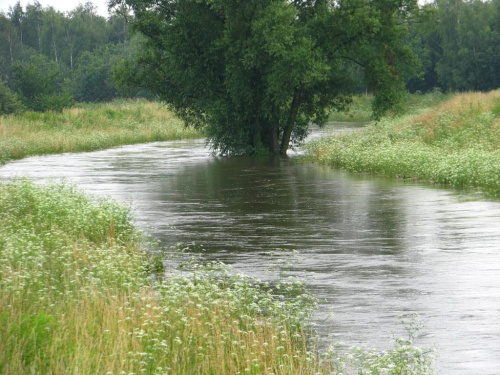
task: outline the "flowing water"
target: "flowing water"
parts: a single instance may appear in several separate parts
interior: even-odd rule
[[[131,204],[138,224],[166,244],[195,242],[204,248],[204,257],[224,261],[243,273],[265,279],[279,276],[268,269],[276,262],[291,260],[286,273],[306,279],[311,289],[322,301],[313,321],[325,341],[341,341],[349,345],[365,344],[376,349],[390,349],[392,337],[405,333],[397,317],[416,312],[424,326],[420,331],[416,344],[425,347],[433,347],[439,355],[436,366],[439,374],[500,374],[500,202],[419,184],[355,175],[290,159],[259,160],[241,157],[223,158],[210,156],[202,141],[182,141],[129,146],[98,152],[34,157],[0,166],[0,182],[14,177],[27,176],[37,181],[66,178],[90,193],[109,196]]]

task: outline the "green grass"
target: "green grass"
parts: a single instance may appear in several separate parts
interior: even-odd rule
[[[202,265],[191,262],[184,263],[183,272],[174,271],[158,274],[151,272],[163,269],[160,254],[142,250],[141,236],[131,224],[129,210],[110,200],[97,200],[66,184],[38,186],[26,179],[0,186],[0,371],[1,375],[20,374],[272,374],[402,374],[430,374],[429,357],[406,340],[397,341],[394,349],[383,353],[354,349],[348,355],[339,355],[332,349],[318,355],[317,347],[303,329],[315,304],[313,298],[305,292],[303,284],[295,282],[282,284],[280,289],[244,276],[235,275],[224,265],[212,263]]]
[[[353,98],[353,101],[347,111],[343,112],[332,112],[329,118],[329,121],[334,122],[345,122],[366,123],[372,121],[372,107],[373,95],[358,95]],[[392,111],[389,115],[391,116],[400,115],[404,113],[413,113],[421,108],[425,108],[436,105],[441,102],[451,97],[438,91],[424,95],[420,94],[405,94],[400,103]]]
[[[140,250],[140,236],[130,224],[128,210],[109,200],[95,201],[68,185],[41,187],[25,180],[0,187],[0,348],[0,373],[4,375],[29,373],[52,374],[78,373],[83,374],[129,373],[160,374],[225,374],[248,373],[315,374],[321,367],[314,353],[308,352],[301,326],[311,305],[301,296],[284,300],[273,296],[270,288],[241,276],[220,275],[225,269],[218,265],[191,265],[189,275],[169,274],[163,280],[151,281],[151,258]]]
[[[372,120],[372,114],[371,103],[373,98],[372,95],[360,95],[354,97],[352,103],[346,112],[332,112],[329,117],[329,121],[340,122],[368,122]]]
[[[309,158],[316,161],[355,172],[372,173],[401,178],[408,178],[461,188],[473,188],[492,195],[500,195],[500,92],[495,91],[488,93],[473,93],[457,94],[447,100],[429,100],[432,96],[419,96],[406,115],[384,119],[378,123],[372,123],[362,130],[346,134],[340,134],[314,141],[306,147]]]
[[[183,126],[182,122],[161,104],[147,101],[127,101],[123,100],[105,104],[87,104],[65,110],[61,113],[51,112],[27,112],[20,115],[0,116],[0,165],[10,160],[17,159],[32,155],[98,150],[128,144],[202,137],[200,133]]]

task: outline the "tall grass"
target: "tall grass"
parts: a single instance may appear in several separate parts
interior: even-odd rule
[[[335,122],[369,122],[373,120],[372,113],[372,107],[373,95],[360,95],[353,97],[353,101],[346,111],[342,112],[334,112],[330,115],[329,120]],[[423,108],[436,105],[450,97],[450,95],[436,91],[425,95],[419,94],[411,94],[407,93],[403,95],[400,102],[388,115],[392,116],[396,115],[400,115],[404,113],[413,113]]]
[[[67,152],[90,151],[128,144],[202,137],[200,133],[185,127],[172,113],[159,103],[138,100],[134,101],[117,101],[105,104],[84,105],[69,109],[65,109],[62,113],[50,112],[41,113],[37,112],[27,112],[20,115],[0,116],[0,164],[13,159],[17,159],[32,155]]]
[[[335,373],[392,374],[428,374],[430,370],[426,355],[406,341],[398,342],[394,350],[378,353],[355,350],[351,354],[339,356],[333,350],[319,356],[314,344],[304,335],[304,324],[314,306],[314,300],[304,293],[302,284],[292,283],[283,285],[278,289],[243,276],[233,275],[223,265],[211,263],[203,265],[188,262],[184,273],[172,272],[153,278],[152,270],[161,269],[161,263],[140,249],[140,236],[130,223],[130,210],[108,200],[94,200],[68,185],[37,186],[26,179],[0,186],[0,371],[1,375],[20,374],[327,374]]]
[[[221,275],[221,267],[217,267],[218,278],[214,278],[213,266],[192,266],[189,275],[173,274],[160,281],[151,282],[151,262],[146,254],[139,249],[139,237],[129,221],[129,210],[107,200],[95,202],[70,186],[62,185],[39,187],[27,180],[0,186],[0,373],[4,375],[33,373],[46,374],[132,374],[235,374],[239,373],[312,374],[321,372],[321,365],[314,353],[309,352],[301,326],[307,306],[302,297],[283,299],[276,298],[270,289],[244,277]]]
[[[463,188],[474,188],[493,195],[500,195],[500,92],[495,91],[488,93],[468,93],[458,94],[447,100],[436,105],[429,104],[415,108],[408,114],[398,117],[386,118],[376,124],[371,124],[361,131],[336,135],[313,142],[307,146],[309,157],[320,162],[352,171],[373,173],[402,178],[410,178],[429,181],[434,183]]]

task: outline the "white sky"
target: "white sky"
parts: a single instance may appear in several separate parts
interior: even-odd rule
[[[87,0],[39,0],[40,4],[44,7],[52,6],[56,10],[64,13],[70,11],[74,9],[81,3],[83,4],[87,2]],[[106,6],[107,0],[92,0],[93,5],[97,7],[97,13],[102,16],[106,17],[108,16],[107,5]],[[9,6],[14,6],[19,0],[0,0],[0,12],[8,13]],[[28,3],[34,4],[35,0],[20,0],[21,5],[24,9]]]
[[[81,3],[83,4],[87,2],[87,0],[39,0],[40,4],[45,7],[51,6],[58,11],[65,13],[74,9]],[[91,0],[92,4],[97,7],[97,12],[98,14],[107,18],[108,14],[107,7],[107,0]],[[0,12],[7,13],[9,7],[14,5],[19,1],[17,0],[0,0]],[[34,3],[36,0],[20,0],[22,6],[25,8],[28,3]],[[431,2],[433,0],[419,0],[420,4]]]

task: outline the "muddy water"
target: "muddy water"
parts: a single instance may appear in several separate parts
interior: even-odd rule
[[[287,273],[306,279],[311,289],[322,301],[314,322],[323,337],[353,345],[365,343],[371,348],[389,349],[391,339],[404,333],[397,316],[417,312],[424,325],[419,334],[417,345],[436,348],[438,354],[437,367],[439,374],[500,374],[500,202],[421,185],[352,175],[324,167],[302,163],[294,159],[257,160],[248,158],[219,158],[210,156],[202,141],[186,141],[130,146],[99,152],[35,157],[0,166],[0,182],[16,176],[28,176],[38,181],[66,178],[90,193],[108,195],[132,205],[139,225],[167,244],[195,242],[204,248],[204,257],[225,261],[244,273],[267,279],[279,276],[268,269],[274,263],[289,262]]]

